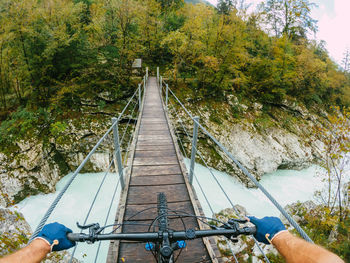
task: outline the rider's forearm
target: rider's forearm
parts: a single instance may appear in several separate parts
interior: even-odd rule
[[[29,245],[12,254],[0,259],[0,263],[38,263],[42,261],[50,251],[51,249],[49,245],[44,241],[40,239],[35,239],[37,240],[32,241]]]
[[[286,231],[277,235],[273,239],[272,244],[276,247],[280,254],[285,258],[287,263],[341,263],[345,262],[336,255],[319,246],[312,244],[301,239],[297,237]]]

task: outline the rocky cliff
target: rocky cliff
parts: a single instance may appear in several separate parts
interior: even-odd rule
[[[110,120],[103,118],[98,121],[85,118],[80,119],[70,120],[66,122],[67,127],[55,137],[45,138],[34,138],[29,141],[22,141],[16,142],[16,151],[6,155],[0,152],[0,206],[6,207],[18,202],[30,195],[41,193],[54,192],[56,183],[65,175],[71,171],[74,171],[111,124]],[[103,171],[107,168],[112,155],[111,145],[113,139],[109,136],[92,157],[81,172],[96,172]]]
[[[268,105],[268,109],[259,103],[245,103],[241,102],[231,94],[224,102],[209,102],[192,104],[190,99],[185,99],[186,105],[194,115],[200,116],[200,122],[219,141],[232,153],[234,157],[259,180],[263,174],[272,172],[279,168],[298,169],[304,168],[317,160],[321,153],[323,146],[316,138],[313,127],[320,121],[320,115],[309,112],[306,108],[295,103],[286,101],[281,104],[274,104]],[[43,139],[22,140],[16,143],[16,151],[7,155],[0,153],[0,206],[8,206],[18,202],[28,196],[42,192],[46,193],[54,191],[55,185],[62,176],[75,169],[110,125],[111,121],[108,114],[100,118],[83,117],[65,121],[65,127],[49,138]],[[200,129],[198,148],[208,165],[238,177],[244,183],[248,186],[253,186],[247,178],[211,140]],[[170,115],[178,136],[182,140],[185,152],[189,157],[191,148],[191,139],[185,134],[188,133],[191,138],[193,123],[178,107],[178,112],[170,111]],[[83,171],[95,172],[105,170],[112,156],[112,138],[109,137],[92,157],[90,162],[86,165]],[[203,163],[201,159],[197,157],[197,161]]]
[[[323,145],[316,137],[314,133],[314,127],[319,121],[320,117],[311,113],[305,108],[287,101],[283,104],[271,106],[268,112],[263,110],[263,105],[256,103],[249,106],[239,103],[236,97],[231,97],[227,102],[223,102],[209,106],[201,104],[195,106],[189,103],[185,104],[195,115],[200,116],[200,123],[245,167],[258,179],[266,173],[274,172],[278,169],[302,169],[317,161],[322,152]],[[215,144],[212,140],[199,129],[198,148],[208,165],[237,177],[248,186],[252,186],[250,181]],[[170,110],[171,118],[178,136],[181,138],[186,154],[190,157],[191,139],[186,134],[192,135],[193,124],[182,110],[177,107],[177,112]],[[240,118],[235,117],[234,114],[238,107]],[[203,162],[198,156],[196,161]]]
[[[266,262],[260,248],[261,248],[265,255],[267,255],[270,259],[277,256],[278,252],[273,246],[258,242],[260,249],[258,246],[255,242],[252,236],[239,235],[234,243],[230,241],[226,237],[220,236],[216,237],[216,242],[219,250],[223,258],[223,262],[236,262],[235,258],[240,262],[248,262],[261,263]],[[233,208],[227,208],[222,210],[217,214],[214,215],[216,219],[222,222],[226,222],[230,219],[239,217],[244,218],[248,214],[245,208],[239,205],[235,205],[235,211]],[[250,227],[254,225],[250,223],[240,225],[240,227],[248,226]],[[239,213],[239,216],[235,212],[236,209]]]
[[[0,208],[0,257],[16,251],[17,250],[27,245],[27,243],[32,233],[31,229],[28,223],[24,219],[22,214],[18,212],[12,211],[8,209],[4,209]],[[49,254],[47,258],[43,262],[45,263],[68,262],[71,256],[66,250],[61,252],[54,252]],[[73,261],[75,263],[80,262],[74,258]]]

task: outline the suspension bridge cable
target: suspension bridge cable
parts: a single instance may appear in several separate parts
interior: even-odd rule
[[[221,184],[218,180],[217,178],[212,171],[208,166],[200,152],[197,149],[198,154],[203,162],[204,162],[207,168],[210,172],[212,176],[216,182],[217,183],[224,194],[226,198],[229,202],[234,210],[238,218],[239,217],[240,219],[244,219],[243,218],[240,214],[236,207],[234,205]],[[263,255],[267,262],[270,263],[270,262],[263,250],[253,235],[253,239],[258,248]]]
[[[128,143],[127,148],[126,146],[125,153],[123,163],[124,167],[126,165],[127,159],[127,154],[130,150],[130,146],[132,141],[133,136],[132,136],[134,134],[135,130],[135,127],[133,131],[131,134],[132,134],[130,137]],[[132,116],[134,112],[135,108],[134,106],[134,108],[131,115]],[[127,127],[126,130],[124,131],[123,138],[125,133],[127,129]],[[136,105],[140,104],[138,103],[134,104]],[[129,126],[130,118],[129,120],[128,124]],[[145,86],[144,84],[144,88],[145,90]],[[121,143],[120,145],[122,145]],[[140,103],[140,100],[139,101]]]
[[[30,238],[28,242],[29,243],[36,237],[42,229],[55,208],[60,200],[74,180],[79,173],[88,161],[108,135],[113,129],[117,122],[115,122],[105,133],[99,140],[93,148],[74,172],[71,178],[66,184],[61,191],[57,196],[48,209]],[[133,98],[137,93],[138,89],[137,88],[135,92],[133,95],[129,100],[129,101],[126,106],[123,110],[120,116],[125,112],[126,108],[130,103]]]
[[[198,185],[201,192],[212,214],[212,216],[216,217],[215,214],[215,213],[203,188],[197,177],[196,172],[194,172],[194,177],[197,184]],[[232,248],[229,244],[229,247],[234,258],[236,263],[238,263],[238,261]],[[187,155],[184,149],[183,149],[185,156],[188,159]],[[186,133],[188,135],[185,127],[183,126],[182,126]],[[177,113],[176,116],[179,116]],[[181,144],[181,140],[180,138],[180,142]],[[229,239],[226,240],[230,241]]]
[[[134,107],[130,116],[132,117],[130,118],[129,119],[125,129],[121,139],[120,141],[120,145],[122,145],[124,138],[124,137],[126,133],[132,118],[135,111],[136,107],[138,104],[139,103],[135,103]]]
[[[205,160],[204,159],[202,155],[198,149],[198,147],[196,147],[196,151],[203,162],[220,188],[221,190],[224,194],[226,198],[229,202],[232,207],[235,211],[238,217],[239,217],[239,215],[238,211],[235,207],[233,203],[220,183],[217,178],[212,171]],[[182,120],[179,116],[178,112],[175,109],[175,116],[177,116],[181,124],[183,129],[187,135],[189,137],[190,137],[188,132],[187,131],[186,127],[184,125]]]
[[[124,159],[123,161],[123,165],[125,166],[128,159],[127,157],[129,150],[130,152],[130,147],[133,137],[134,136],[130,136],[128,143],[128,145],[125,151]]]
[[[237,216],[238,217],[242,219],[237,209],[233,204],[231,200],[228,196],[224,189],[210,168],[200,152],[196,146],[196,150],[201,159],[211,174],[222,191],[234,210]],[[255,243],[267,262],[270,263],[270,262],[263,250],[255,238],[254,236],[253,239]],[[199,186],[201,191],[205,198],[209,206],[212,213],[213,214],[215,214],[209,203],[208,199],[204,193],[204,192],[201,185],[200,185],[196,175],[195,176],[196,181]],[[187,135],[189,137],[190,137],[188,132],[182,120],[179,116],[180,116],[176,110],[175,111],[175,116],[177,116],[181,124],[183,129]],[[234,253],[233,252],[232,248],[230,247],[232,253],[237,263],[237,260]]]
[[[213,216],[215,213],[203,188],[199,181],[197,176],[195,172],[194,175],[194,176],[197,183],[200,189],[202,194],[205,199],[208,206]],[[182,146],[182,148],[186,158],[188,159],[188,157],[185,150],[182,142],[181,139],[178,134],[176,128],[175,130],[177,135]],[[180,118],[179,119],[179,115],[174,106],[173,107],[175,114],[175,116],[177,116],[179,121],[182,122]],[[187,135],[189,137],[186,129],[182,124],[183,129]]]
[[[127,104],[122,111],[119,116],[119,117],[123,115],[130,103],[137,93],[138,91],[138,87],[132,96],[129,100]]]
[[[201,191],[201,192],[205,199],[211,211],[213,216],[215,216],[215,214],[205,193],[195,173],[194,172],[194,177]],[[172,106],[174,110],[175,114],[180,122],[181,125],[184,132],[186,133],[187,137],[191,137],[190,136],[182,120],[179,116],[180,116],[176,110],[174,105],[172,105]],[[235,211],[237,216],[240,217],[238,211],[235,207],[218,181],[217,182],[228,199],[232,207]],[[235,254],[231,245],[231,241],[227,238],[226,238],[229,242],[229,247],[231,251],[231,253],[236,263],[238,263],[238,260]],[[263,255],[267,262],[270,263],[264,252],[260,246],[257,242],[253,236],[253,238],[260,251]],[[214,177],[216,179],[211,170],[203,159],[202,157],[201,157],[204,162],[205,163],[207,168]],[[186,152],[182,146],[186,159],[187,157],[188,159]],[[196,146],[196,150],[200,155],[200,153]],[[179,136],[180,143],[182,144],[181,139]]]
[[[90,152],[79,166],[75,171],[72,176],[71,178],[66,184],[58,195],[50,206],[34,232],[30,238],[28,243],[30,243],[39,233],[41,231],[47,220],[57,205],[60,200],[67,190],[78,174],[90,158],[92,155],[112,130],[115,124],[115,122],[100,139]]]
[[[130,152],[130,147],[132,140],[134,136],[133,135],[135,131],[135,129],[134,129],[130,136],[127,147],[125,150],[124,160],[123,161],[123,165],[125,166],[128,159],[127,157],[129,150]]]
[[[107,175],[108,174],[112,164],[113,164],[114,160],[112,159],[107,170],[103,179],[99,187],[91,204],[88,212],[85,219],[83,224],[85,225],[90,215],[92,209],[98,196],[104,182]],[[138,91],[138,89],[137,88],[135,92],[133,95],[129,100],[127,104],[124,108],[122,112],[119,116],[118,121],[119,121],[121,117],[124,113],[128,107],[132,100],[134,98]],[[76,251],[77,246],[76,245],[72,253],[69,263],[71,263],[74,255]],[[117,123],[116,121],[113,126]],[[118,179],[118,185],[119,183],[120,179],[119,181]],[[137,105],[136,103],[134,104]],[[135,110],[135,105],[134,107]]]
[[[202,186],[199,181],[195,173],[194,172],[194,176],[197,183],[200,189],[202,194],[205,199],[207,204],[213,215],[215,214],[213,209],[202,187]],[[186,158],[188,159],[187,155],[180,137],[178,134],[176,128],[175,131],[179,139],[179,141],[181,145]]]
[[[202,194],[205,199],[208,206],[213,216],[215,215],[214,211],[209,201],[209,200],[206,195],[202,186],[199,181],[195,172],[194,173],[194,177],[200,189]],[[183,143],[180,136],[179,135],[176,128],[174,129],[181,146],[184,154],[187,159],[188,159],[188,157],[183,145]],[[234,258],[236,263],[238,263],[238,261],[230,246],[231,252]],[[175,108],[176,107],[172,106],[174,108],[170,109],[170,114],[172,114],[172,109],[174,109],[175,113],[177,113]],[[177,114],[174,115],[179,117],[179,115]],[[185,130],[186,134],[187,134],[186,128]],[[169,104],[168,105],[169,107]]]
[[[116,122],[111,125],[111,126],[105,133],[98,141],[91,151],[88,154],[75,171],[69,181],[68,181],[47,210],[28,242],[29,243],[36,237],[42,229],[55,208],[60,200],[79,173],[97,149],[106,138],[111,131],[112,131],[115,126],[117,122]],[[138,91],[138,87],[120,114],[118,118],[119,122],[120,118],[125,112],[131,102],[137,93]],[[109,170],[111,166],[112,162],[110,163],[108,170]],[[73,255],[71,256],[70,262],[72,261]],[[76,247],[73,251],[75,252]],[[91,206],[90,209],[89,214],[91,210]],[[134,106],[135,110],[136,106]]]
[[[225,147],[208,132],[206,128],[203,127],[200,123],[195,120],[191,114],[181,102],[169,87],[168,89],[180,105],[193,121],[197,123],[198,125],[202,130],[214,143],[218,145],[221,150],[231,159],[252,182],[262,191],[265,195],[275,206],[289,222],[299,233],[304,239],[311,243],[313,243],[313,242],[310,238],[298,224],[284,209],[270,193],[259,183],[253,175],[251,175],[249,171],[235,158],[233,156]]]
[[[107,224],[108,220],[111,209],[113,205],[116,193],[119,186],[120,180],[120,178],[118,177],[116,178],[119,178],[118,180],[115,188],[113,194],[109,207],[106,217],[104,224],[104,228]],[[95,258],[95,263],[97,262],[97,260],[100,250],[101,245],[101,241],[100,241],[98,246]]]
[[[187,158],[188,158],[187,154],[183,145],[183,143],[180,136],[179,135],[177,129],[176,128],[174,129],[177,136],[178,139],[179,137],[180,146],[181,144],[183,152],[185,156]]]
[[[106,178],[114,161],[113,159],[112,159],[108,167],[102,180],[96,193],[95,194],[94,198],[90,206],[84,221],[83,224],[84,225],[85,225],[89,217],[93,207],[99,194],[103,184],[104,184]],[[78,243],[74,248],[70,258],[69,263],[73,262],[72,261],[78,245]],[[82,234],[82,229],[81,232]]]

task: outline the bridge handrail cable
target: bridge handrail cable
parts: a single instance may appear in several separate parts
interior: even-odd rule
[[[162,82],[165,84],[166,88],[175,99],[177,102],[187,114],[194,123],[198,125],[198,127],[202,129],[203,133],[207,135],[219,148],[222,151],[234,162],[237,166],[264,194],[273,204],[281,213],[306,241],[313,243],[311,239],[299,225],[285,210],[269,192],[259,183],[253,175],[251,175],[249,171],[235,158],[213,135],[209,133],[207,129],[200,124],[192,115],[189,111],[178,98],[175,94],[169,87],[167,83],[163,80]],[[167,99],[169,99],[167,93],[166,95]]]
[[[196,149],[196,151],[204,164],[209,171],[211,175],[214,179],[217,184],[218,185],[233,209],[235,213],[238,218],[243,219],[239,212],[231,200],[223,187],[217,178],[212,171],[212,170],[204,159],[202,155],[198,149]],[[197,177],[196,173],[193,173],[194,179],[195,177],[196,182],[199,187],[202,194],[205,199],[208,206],[213,216],[215,215],[215,213],[203,188],[200,182]],[[172,105],[172,108],[175,113],[175,114],[180,122],[181,125],[188,138],[190,138],[190,136],[182,120],[179,116],[181,115],[176,110],[174,105]],[[259,250],[265,258],[266,262],[270,263],[270,262],[265,253],[255,238],[253,237],[254,242],[257,246]],[[188,158],[188,157],[184,148],[183,143],[180,136],[178,134],[177,129],[175,129],[176,134],[179,139],[180,143],[181,146],[186,158]],[[238,263],[237,257],[236,256],[233,250],[231,244],[229,247],[236,263]]]
[[[143,84],[143,89],[145,89],[146,83],[147,77],[148,79],[148,74],[146,74],[136,90],[128,101],[126,105],[121,112],[116,120],[99,140],[74,172],[72,176],[60,192],[52,203],[39,223],[36,229],[33,233],[28,242],[29,243],[36,237],[42,229],[46,223],[48,219],[65,193],[69,187],[75,179],[79,173],[99,147],[102,143],[113,130],[121,119],[124,114],[131,103],[135,98],[138,94],[139,99],[135,103],[132,113],[133,114],[137,104],[139,106],[139,110],[141,109],[141,105],[142,101],[141,96],[143,96],[141,89],[141,85]],[[127,131],[132,115],[125,130]],[[126,152],[128,152],[129,146],[128,144]],[[121,154],[118,152],[115,148],[116,154]],[[119,142],[119,138],[117,138],[118,144]],[[125,132],[122,138],[124,139]],[[111,165],[109,165],[108,170],[109,170]],[[127,159],[126,155],[124,159]],[[131,141],[129,140],[129,145]],[[119,185],[119,180],[118,183]],[[114,199],[114,194],[113,197]],[[90,209],[91,211],[91,206]],[[115,165],[116,168],[116,164]]]

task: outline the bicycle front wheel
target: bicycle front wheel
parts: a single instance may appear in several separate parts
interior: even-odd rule
[[[166,231],[168,228],[168,224],[167,211],[168,209],[167,204],[167,200],[165,194],[161,192],[161,193],[158,194],[158,215],[159,231]]]

